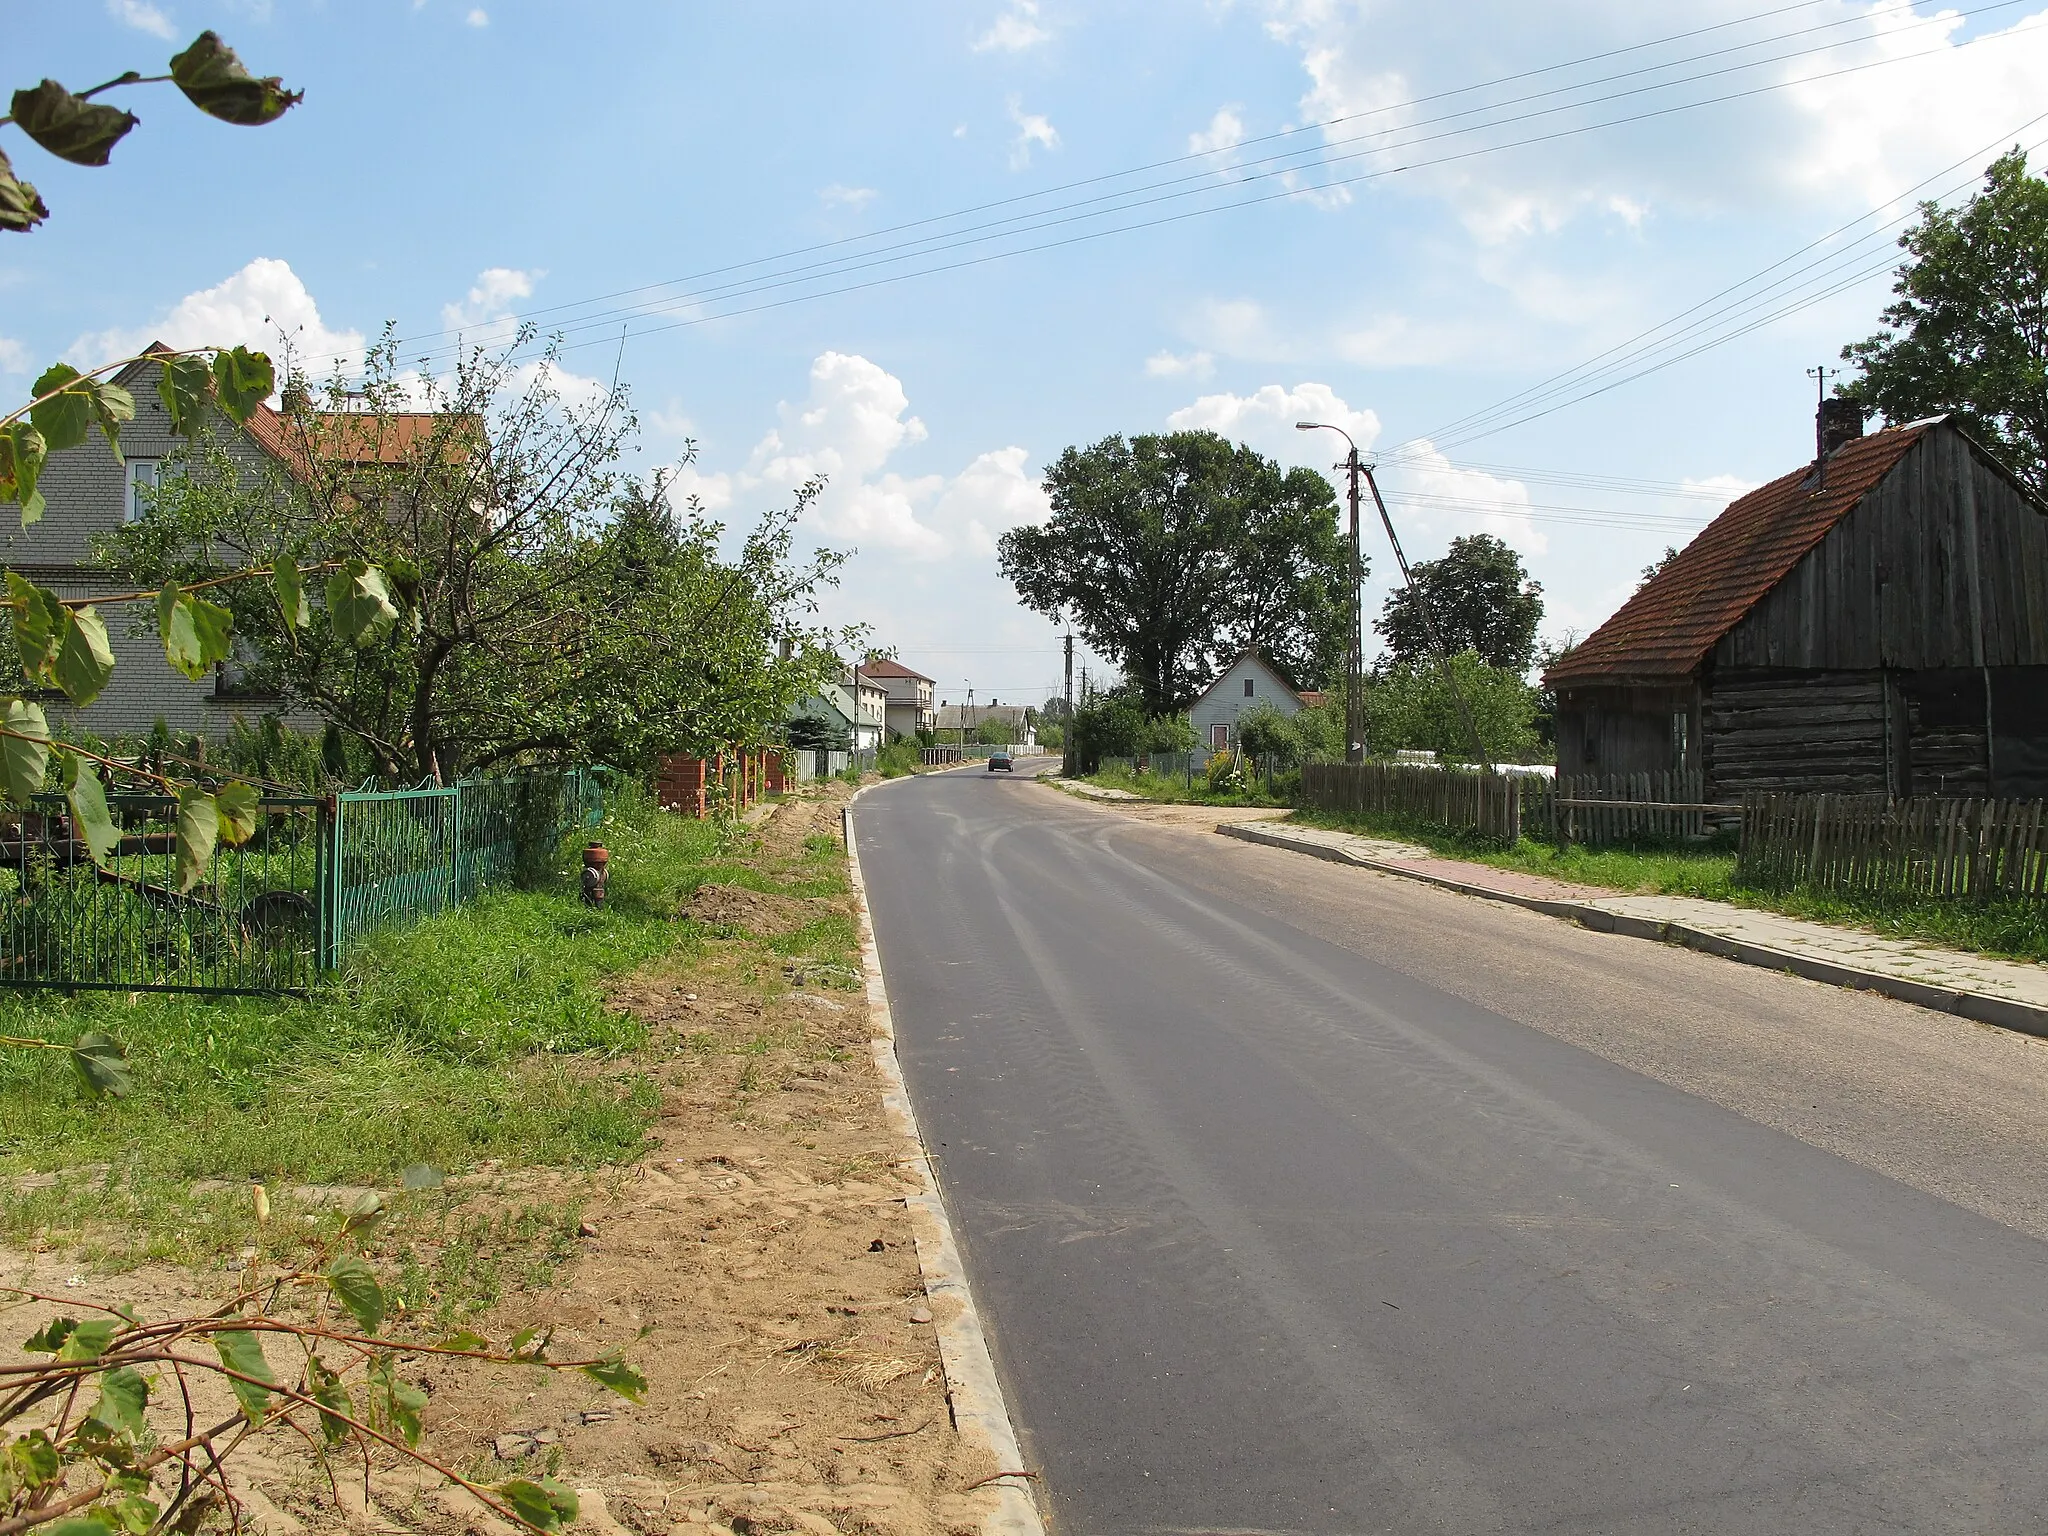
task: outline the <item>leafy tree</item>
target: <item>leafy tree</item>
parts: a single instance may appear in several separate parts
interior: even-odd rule
[[[1643,568],[1636,590],[1640,592],[1645,586],[1677,557],[1680,551],[1676,546],[1667,546],[1663,553]],[[1544,656],[1537,659],[1547,666],[1556,656]]]
[[[1427,601],[1443,646],[1450,652],[1472,649],[1487,665],[1525,672],[1533,661],[1536,634],[1543,612],[1541,585],[1529,579],[1518,553],[1496,536],[1481,534],[1455,538],[1443,558],[1413,565],[1414,591],[1402,587],[1389,595],[1375,627],[1395,661],[1404,662],[1434,655],[1417,594]]]
[[[1134,697],[1124,692],[1109,692],[1096,696],[1077,709],[1071,721],[1073,749],[1080,773],[1096,772],[1102,758],[1134,756],[1140,749],[1140,741],[1147,720]]]
[[[2028,174],[2025,153],[2015,148],[1988,167],[1984,188],[1957,211],[1925,201],[1919,221],[1898,241],[1910,258],[1896,270],[1895,301],[1881,313],[1882,329],[1841,352],[1861,373],[1840,391],[1894,422],[1949,412],[1992,448],[2037,495],[2048,495],[2048,182]]]
[[[1348,552],[1336,529],[1334,496],[1327,481],[1309,469],[1283,471],[1275,462],[1206,430],[1110,438],[1087,448],[1068,447],[1046,475],[1053,514],[1043,525],[1013,529],[1000,540],[1000,565],[1027,607],[1048,616],[1069,615],[1092,649],[1118,663],[1137,686],[1141,714],[1160,715],[1180,711],[1244,649],[1262,648],[1291,676],[1321,677],[1342,664],[1347,613]]]
[[[1161,715],[1149,718],[1137,734],[1136,750],[1143,753],[1173,754],[1192,751],[1197,743],[1196,734],[1186,715]]]
[[[1237,721],[1237,733],[1240,746],[1247,755],[1258,759],[1272,758],[1289,767],[1300,757],[1301,739],[1289,717],[1282,714],[1269,703],[1262,703],[1240,714]]]
[[[842,724],[816,715],[801,714],[790,718],[786,730],[786,741],[790,747],[802,750],[850,751],[849,731]]]
[[[1374,671],[1366,698],[1369,747],[1377,756],[1403,749],[1433,750],[1447,760],[1465,758],[1471,749],[1455,698],[1440,665],[1429,657],[1394,662]],[[1527,762],[1541,751],[1535,728],[1536,693],[1518,668],[1494,667],[1469,648],[1448,659],[1488,755],[1495,762]]]
[[[984,745],[1009,745],[1013,732],[1009,724],[1001,718],[985,716],[978,724],[975,734],[976,741]]]
[[[295,630],[248,588],[223,588],[249,680],[341,724],[372,754],[386,778],[446,778],[516,759],[596,757],[639,768],[664,750],[710,749],[781,723],[794,701],[837,667],[826,635],[805,622],[840,556],[791,560],[796,508],[769,519],[748,538],[736,564],[719,557],[720,525],[670,507],[661,481],[643,488],[616,469],[633,420],[620,390],[583,404],[563,402],[548,367],[521,368],[505,353],[471,352],[447,379],[406,378],[388,336],[371,354],[360,391],[334,380],[318,398],[301,378],[286,385],[284,433],[289,464],[251,477],[216,443],[188,459],[187,474],[165,478],[146,516],[101,540],[100,558],[145,580],[187,584],[242,568],[263,549],[281,549],[300,565],[389,572],[360,602],[379,611],[383,643],[368,651],[345,642],[334,601]],[[790,640],[791,659],[777,660],[778,641]]]

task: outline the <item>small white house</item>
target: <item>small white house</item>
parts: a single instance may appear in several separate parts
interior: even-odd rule
[[[1236,723],[1240,715],[1266,705],[1281,715],[1292,717],[1308,702],[1263,655],[1249,650],[1238,657],[1195,701],[1187,712],[1200,744],[1213,750],[1227,750],[1236,746]]]

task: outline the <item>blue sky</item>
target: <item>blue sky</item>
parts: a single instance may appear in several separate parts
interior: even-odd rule
[[[1017,608],[992,556],[1001,529],[1044,515],[1038,471],[1067,444],[1175,425],[1209,425],[1290,461],[1328,466],[1337,439],[1288,429],[1301,413],[1341,420],[1375,453],[1412,558],[1474,530],[1508,537],[1547,587],[1552,637],[1598,623],[1666,543],[1682,543],[1734,491],[1789,469],[1811,453],[1812,365],[1874,328],[1899,194],[1962,191],[1996,145],[2048,140],[2048,0],[1957,7],[1835,0],[1553,0],[1186,0],[914,0],[746,5],[420,0],[2,0],[11,88],[48,74],[76,88],[159,62],[205,26],[307,96],[279,126],[241,131],[202,118],[161,87],[127,94],[143,122],[104,171],[65,167],[8,133],[4,146],[54,209],[47,227],[0,243],[0,387],[20,392],[39,365],[142,339],[269,342],[282,322],[309,354],[348,353],[390,319],[417,352],[520,316],[571,328],[565,367],[632,386],[648,468],[700,445],[683,483],[735,523],[779,503],[810,473],[832,477],[806,536],[857,550],[830,616],[865,622],[953,697],[1037,698],[1059,678],[1053,627]],[[1617,379],[1689,347],[1635,356],[1629,341],[1858,218],[1861,224],[1694,315],[1722,345],[1544,415],[1488,433],[1445,430],[1611,348]],[[707,300],[705,287],[835,260],[861,269]],[[1001,258],[819,296],[907,271],[883,246],[923,235],[913,268]],[[1195,216],[1005,257],[1003,251],[1185,212]],[[1392,562],[1374,539],[1373,611]],[[706,279],[696,275],[795,251],[811,253]]]

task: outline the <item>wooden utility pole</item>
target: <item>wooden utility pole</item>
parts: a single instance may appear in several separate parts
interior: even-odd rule
[[[1365,756],[1365,727],[1363,693],[1362,566],[1360,523],[1360,477],[1364,471],[1357,446],[1344,429],[1330,424],[1296,422],[1296,430],[1335,430],[1347,440],[1348,453],[1345,465],[1348,475],[1350,566],[1350,606],[1346,669],[1346,735],[1345,762],[1362,763]]]

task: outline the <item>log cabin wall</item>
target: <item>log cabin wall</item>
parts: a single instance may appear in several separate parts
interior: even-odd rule
[[[1929,432],[1716,646],[1704,676],[1708,793],[1725,799],[1757,788],[2031,797],[2048,793],[2048,517],[1959,430],[1944,426]],[[1816,727],[1803,761],[1794,747],[1804,695]]]
[[[1682,771],[1699,766],[1700,723],[1697,690],[1688,680],[1679,685],[1590,687],[1561,691],[1557,703],[1557,761],[1560,774],[1619,774]]]

